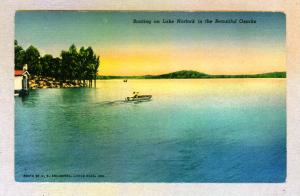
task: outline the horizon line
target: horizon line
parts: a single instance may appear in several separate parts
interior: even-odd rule
[[[175,73],[184,71],[189,72],[196,72],[202,74],[204,74],[210,76],[235,76],[242,75],[240,76],[245,75],[243,76],[248,75],[257,75],[262,74],[279,73],[285,73],[288,71],[278,71],[264,72],[248,74],[247,73],[239,74],[210,74],[203,72],[192,70],[177,70],[179,71],[175,71],[166,73],[157,74],[153,75],[151,74],[139,75],[105,75],[97,74],[97,76],[104,76],[121,77],[127,77],[136,76],[134,77],[143,76],[159,76],[167,74]]]

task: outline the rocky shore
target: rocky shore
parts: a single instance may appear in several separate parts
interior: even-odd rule
[[[34,77],[30,78],[29,85],[30,89],[45,88],[74,88],[85,87],[88,86],[84,83],[80,83],[79,81],[70,81],[68,80],[64,81],[58,80],[54,78],[50,77],[46,77],[32,76]]]

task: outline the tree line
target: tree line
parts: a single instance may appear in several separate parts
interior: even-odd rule
[[[52,55],[48,54],[41,56],[37,48],[31,45],[25,51],[18,43],[16,39],[14,44],[15,50],[15,69],[22,69],[25,64],[27,64],[29,73],[32,75],[37,76],[52,77],[64,81],[68,80],[75,81],[75,80],[80,83],[84,82],[88,79],[90,87],[92,84],[92,80],[96,81],[99,65],[100,67],[100,58],[96,55],[91,47],[86,48],[82,47],[78,50],[74,44],[71,45],[67,51],[61,51],[60,57],[53,57]]]

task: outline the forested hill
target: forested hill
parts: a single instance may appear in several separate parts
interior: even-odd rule
[[[135,76],[98,76],[98,79],[179,79],[208,78],[286,78],[286,72],[274,72],[258,74],[246,75],[211,75],[195,71],[189,70],[181,70],[183,71],[179,71],[160,75],[155,75]]]
[[[209,76],[208,74],[203,73],[195,71],[191,71],[184,70],[180,71],[159,75],[153,75],[155,76],[151,75],[145,76],[145,78],[175,78],[179,79],[183,78],[181,79],[188,78],[205,78]]]

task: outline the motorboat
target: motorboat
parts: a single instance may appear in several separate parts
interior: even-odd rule
[[[128,97],[124,99],[127,101],[150,101],[152,97],[152,95],[139,95],[139,92],[133,92],[133,96],[132,97]]]

